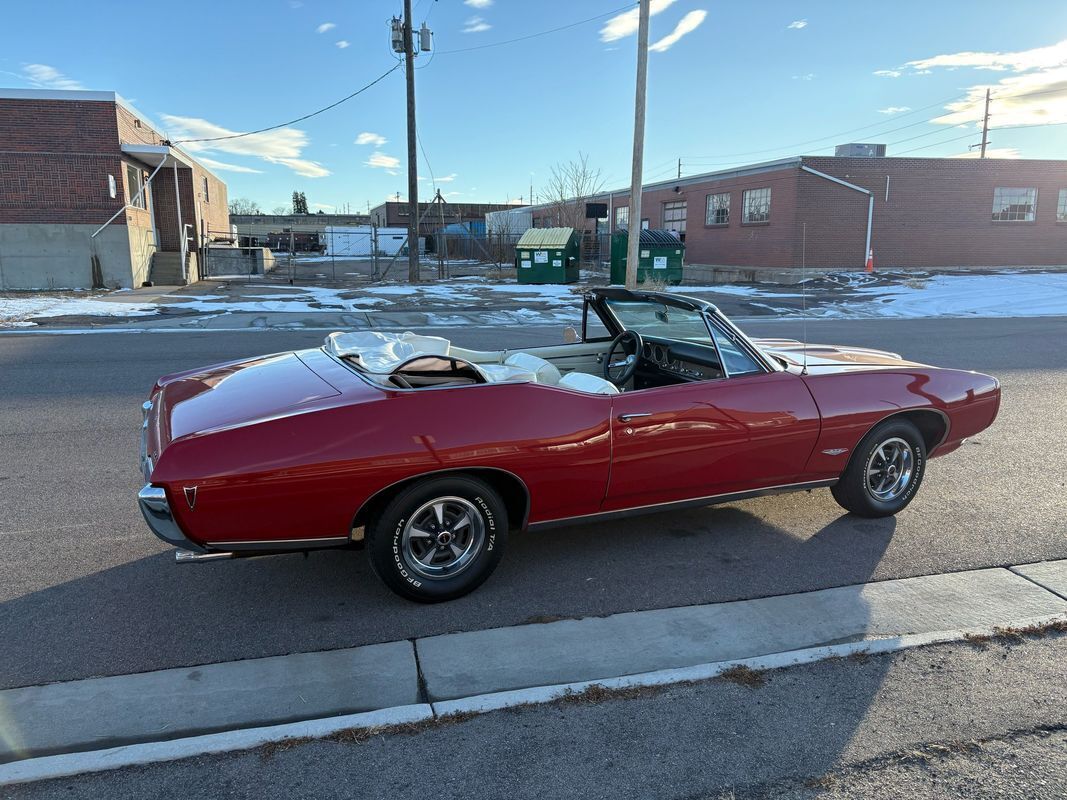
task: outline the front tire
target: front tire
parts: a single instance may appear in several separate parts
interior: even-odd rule
[[[891,419],[880,424],[870,431],[858,445],[838,483],[830,489],[835,499],[845,510],[859,516],[871,518],[891,516],[904,509],[913,499],[921,484],[926,465],[926,449],[923,437],[915,425],[905,419]]]
[[[447,476],[421,480],[399,492],[384,508],[369,521],[366,530],[366,546],[372,569],[391,590],[408,599],[429,603],[454,599],[471,592],[487,579],[501,559],[507,538],[508,518],[506,509],[498,493],[483,481],[468,476]]]

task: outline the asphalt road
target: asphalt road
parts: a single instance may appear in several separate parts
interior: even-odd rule
[[[149,534],[136,508],[139,405],[159,374],[248,355],[318,344],[322,334],[296,331],[217,333],[0,336],[0,642],[0,686],[6,687],[353,645],[512,624],[553,616],[581,616],[756,597],[899,577],[1067,557],[1064,499],[1067,465],[1056,447],[1067,440],[1067,318],[809,322],[810,339],[889,348],[928,363],[987,371],[1001,378],[1005,395],[998,423],[958,453],[932,462],[917,500],[896,519],[872,521],[845,516],[826,490],[516,536],[496,574],[476,593],[455,602],[425,607],[396,598],[373,577],[362,552],[331,552],[176,567],[171,551]],[[469,347],[559,342],[556,329],[512,328],[497,333],[480,330],[435,331]],[[769,322],[745,326],[757,335],[800,335],[798,324]]]
[[[835,798],[910,800],[914,798],[992,798],[1016,800],[1061,800],[1067,793],[1067,687],[1062,680],[1067,638],[1056,637],[1016,644],[945,645],[875,657],[841,659],[765,673],[748,685],[719,679],[593,703],[564,703],[498,711],[470,719],[374,735],[362,741],[324,741],[193,759],[49,781],[8,789],[11,800],[98,798],[388,798],[392,800],[496,797],[541,800],[554,798],[672,800],[729,800]]]

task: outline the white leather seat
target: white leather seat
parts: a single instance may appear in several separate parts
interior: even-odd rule
[[[620,394],[620,389],[606,379],[586,373],[576,372],[571,372],[561,378],[558,382],[558,386],[588,393],[603,394]]]
[[[516,367],[532,372],[535,376],[535,381],[542,384],[557,385],[561,378],[561,374],[556,366],[544,359],[524,352],[518,352],[510,355],[503,361],[504,365]]]
[[[504,364],[472,364],[485,378],[487,382],[536,382],[536,376],[534,372],[520,367]]]

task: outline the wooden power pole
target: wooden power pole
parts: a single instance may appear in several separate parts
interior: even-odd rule
[[[649,24],[650,0],[640,0],[635,105],[635,115],[632,170],[627,241],[628,241],[625,286],[629,289],[636,289],[639,258],[639,241],[641,229],[641,204],[646,88]]]
[[[411,0],[404,0],[404,10],[403,31],[406,78],[407,132],[409,216],[408,227],[409,268],[408,278],[410,282],[416,282],[420,280],[418,222],[417,135],[416,130],[414,56],[412,9]]]

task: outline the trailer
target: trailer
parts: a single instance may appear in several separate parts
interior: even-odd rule
[[[325,255],[339,257],[371,257],[375,250],[375,229],[371,226],[327,226],[324,231]],[[405,244],[407,233],[406,228],[396,228],[378,227],[376,233],[377,254],[389,256],[397,255]]]

